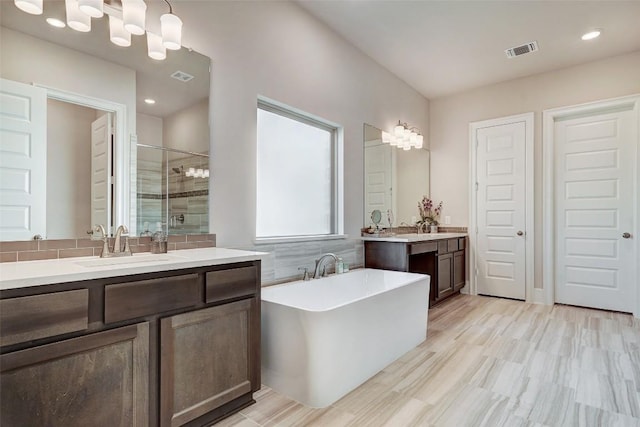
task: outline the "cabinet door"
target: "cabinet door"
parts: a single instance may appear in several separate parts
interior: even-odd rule
[[[140,427],[148,425],[149,406],[148,393],[149,367],[149,323],[132,325],[5,354],[0,357],[0,392],[2,396],[0,403],[0,423],[3,427],[24,426],[59,426],[63,427],[84,426],[133,426]]]
[[[440,299],[445,297],[452,293],[453,293],[453,279],[452,275],[453,261],[453,254],[449,253],[450,254],[439,255],[437,256],[438,260],[437,264],[438,272],[438,276],[437,280],[438,286],[438,293],[437,298]]]
[[[453,283],[454,291],[458,291],[465,286],[465,251],[458,251],[453,254]]]
[[[259,345],[260,341],[259,308],[256,297],[161,319],[161,426],[180,426],[260,387],[260,362]]]

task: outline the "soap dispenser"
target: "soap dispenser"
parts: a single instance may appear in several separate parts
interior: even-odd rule
[[[151,237],[151,253],[156,254],[167,253],[167,236],[162,229],[162,225],[159,221],[156,224],[156,230]]]

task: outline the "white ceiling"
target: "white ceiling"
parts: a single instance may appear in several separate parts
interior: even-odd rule
[[[640,1],[617,1],[613,0],[585,1],[552,0],[546,1],[450,1],[343,0],[337,1],[297,0],[300,5],[350,42],[429,99],[440,97],[473,88],[584,63],[633,51],[640,50]],[[505,56],[505,49],[536,40],[540,51],[510,59]],[[581,40],[581,35],[594,27],[603,31],[599,38],[586,42]]]

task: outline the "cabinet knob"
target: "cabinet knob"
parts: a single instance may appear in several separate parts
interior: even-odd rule
[[[523,231],[518,231],[517,234],[519,236],[523,236],[524,232],[523,234]]]
[[[631,234],[627,232],[624,232],[622,235],[623,238],[627,239],[631,238]]]

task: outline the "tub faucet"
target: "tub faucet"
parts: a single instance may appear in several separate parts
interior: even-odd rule
[[[325,260],[329,258],[333,258],[334,262],[334,266],[337,266],[338,258],[335,254],[331,253],[326,253],[321,256],[317,261],[316,259],[316,264],[313,278],[315,279],[326,276],[326,267],[323,265]]]

